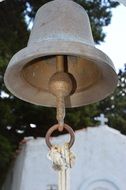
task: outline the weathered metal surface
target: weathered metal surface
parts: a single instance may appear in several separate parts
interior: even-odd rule
[[[65,107],[76,107],[96,102],[104,98],[110,94],[115,88],[117,84],[117,77],[114,66],[110,59],[108,58],[106,54],[95,48],[90,26],[89,20],[86,12],[81,6],[76,3],[72,1],[65,1],[56,0],[48,3],[41,7],[38,12],[35,19],[33,28],[31,32],[27,47],[23,49],[14,55],[9,64],[5,74],[5,83],[8,89],[16,96],[28,102],[39,105],[49,106],[56,107],[56,101],[55,96],[52,95],[49,90],[48,83],[51,77],[56,71],[56,55],[66,55],[68,60],[65,67],[65,71],[72,74],[75,80],[75,92],[65,99]]]
[[[50,138],[53,132],[57,130],[59,130],[59,125],[57,124],[53,126],[47,131],[45,139],[46,141],[47,146],[51,149],[52,145],[50,141]],[[68,144],[69,144],[69,148],[71,148],[74,143],[75,139],[75,135],[73,130],[69,125],[65,124],[64,125],[64,129],[68,131],[70,135],[70,140]]]

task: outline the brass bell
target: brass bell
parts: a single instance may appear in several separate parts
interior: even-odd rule
[[[12,58],[5,73],[5,83],[7,87],[13,94],[21,99],[34,104],[55,107],[56,105],[56,99],[49,89],[49,83],[50,79],[56,72],[56,68],[57,56],[64,56],[64,72],[69,73],[73,84],[73,92],[65,99],[65,107],[76,107],[96,102],[108,96],[115,88],[117,84],[117,77],[113,63],[105,53],[95,48],[88,17],[86,12],[81,6],[74,2],[66,0],[62,1],[58,0],[54,0],[46,4],[39,9],[36,15],[33,28],[31,32],[27,47],[15,54]]]

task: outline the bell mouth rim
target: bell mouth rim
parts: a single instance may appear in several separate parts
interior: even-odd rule
[[[66,103],[66,107],[70,108],[71,107],[79,107],[93,103],[97,102],[105,98],[113,92],[116,87],[118,80],[116,72],[113,64],[111,60],[105,53],[91,45],[86,44],[78,42],[64,41],[44,41],[41,43],[37,43],[33,45],[35,46],[29,46],[21,50],[12,57],[6,71],[4,76],[4,80],[5,84],[10,91],[16,96],[21,99],[27,102],[29,102],[33,104],[40,105],[48,107],[56,107],[56,104],[55,97],[49,93],[47,93],[43,94],[45,100],[46,95],[50,96],[52,100],[48,101],[33,100],[33,95],[34,96],[36,96],[40,92],[34,88],[30,89],[29,93],[33,93],[32,97],[29,97],[28,93],[27,88],[32,86],[30,86],[25,84],[24,80],[19,75],[17,78],[17,76],[24,66],[24,65],[30,61],[40,57],[52,55],[65,55],[80,56],[81,58],[85,58],[94,62],[98,67],[102,69],[106,68],[107,71],[111,71],[109,76],[106,76],[104,76],[104,80],[101,81],[101,87],[105,85],[105,81],[107,81],[109,86],[105,86],[104,92],[100,92],[100,89],[97,89],[97,86],[94,87],[98,90],[93,89],[95,90],[95,95],[94,97],[90,97],[86,100],[85,100],[88,95],[89,97],[88,93],[86,95],[86,89],[84,93],[82,92],[74,94],[70,97],[70,101]],[[74,98],[77,94],[80,98],[80,101],[74,102]],[[24,88],[25,89],[22,93],[20,88]],[[16,84],[12,84],[15,82],[16,80]],[[107,78],[107,77],[109,78],[109,82]]]

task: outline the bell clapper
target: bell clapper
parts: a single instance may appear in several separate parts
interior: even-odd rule
[[[72,90],[72,81],[69,74],[64,71],[64,56],[62,55],[58,55],[56,58],[56,72],[50,79],[49,84],[49,88],[52,94],[56,96],[57,114],[56,118],[57,118],[59,126],[59,131],[62,131],[64,126],[65,110],[65,97],[69,95],[71,95],[70,94]]]

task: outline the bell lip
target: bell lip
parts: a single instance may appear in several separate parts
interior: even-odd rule
[[[70,55],[83,57],[94,62],[99,68],[107,68],[107,70],[111,71],[111,73],[109,77],[110,82],[112,82],[111,84],[104,93],[102,93],[98,91],[98,96],[97,98],[96,91],[95,89],[95,96],[93,97],[88,97],[90,99],[85,101],[83,95],[86,90],[83,92],[78,93],[74,94],[70,97],[71,100],[66,101],[66,108],[79,107],[97,102],[102,100],[112,93],[115,89],[117,85],[118,81],[118,78],[116,73],[115,68],[111,60],[105,53],[91,45],[85,44],[80,42],[64,41],[56,41],[52,40],[52,41],[48,40],[50,41],[42,41],[44,42],[34,44],[34,46],[29,46],[21,50],[14,55],[10,61],[4,75],[4,81],[6,86],[10,92],[20,99],[33,104],[38,105],[49,107],[56,107],[56,98],[52,95],[51,94],[46,92],[41,92],[44,96],[43,102],[41,99],[36,101],[37,100],[33,97],[40,93],[38,90],[32,87],[28,84],[24,83],[24,81],[19,74],[22,69],[26,63],[37,58],[45,56],[54,55]],[[77,96],[76,95],[80,97],[81,100],[83,98],[84,100],[79,102],[78,101],[74,101],[74,96]],[[46,100],[45,102],[45,98],[47,95],[51,97],[51,100]],[[102,80],[101,85],[101,90],[103,85],[106,82]],[[28,87],[32,88],[28,93],[27,89]],[[32,97],[29,97],[29,93],[33,93]],[[85,97],[86,99],[88,95],[88,93]],[[19,72],[17,74],[17,68]],[[21,89],[26,89],[22,91]],[[13,83],[16,81],[16,84]],[[105,79],[107,80],[107,76]],[[20,88],[20,92],[18,92],[19,90]],[[18,79],[17,77],[18,74]]]

